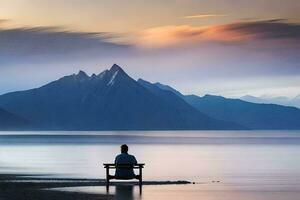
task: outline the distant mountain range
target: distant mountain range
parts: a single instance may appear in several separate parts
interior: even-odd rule
[[[296,108],[269,104],[257,104],[235,99],[228,99],[218,96],[207,95],[203,97],[192,95],[183,95],[178,91],[169,86],[158,83],[153,84],[141,79],[136,81],[126,74],[117,64],[97,75],[88,76],[85,72],[81,71],[77,74],[63,77],[39,88],[23,91],[8,93],[0,96],[0,129],[37,130],[223,130],[246,129],[300,129],[300,110]]]
[[[199,111],[206,115],[216,119],[223,120],[231,121],[241,125],[250,129],[268,130],[272,130],[295,129],[300,129],[300,109],[294,107],[282,106],[274,104],[266,104],[252,103],[248,102],[238,99],[233,99],[225,98],[221,96],[207,95],[201,97],[194,95],[184,95],[180,93],[180,92],[169,86],[158,83],[155,83],[151,86],[156,86],[163,90],[167,90],[175,94],[180,97],[188,103]]]
[[[297,96],[293,98],[284,97],[284,96],[275,97],[263,96],[257,97],[249,95],[248,95],[241,97],[242,100],[254,103],[260,103],[271,104],[275,104],[287,106],[293,106],[299,108],[300,108],[300,95]]]

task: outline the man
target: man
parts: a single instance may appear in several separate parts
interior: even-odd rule
[[[117,155],[115,159],[115,163],[116,165],[120,164],[124,164],[133,165],[137,164],[137,162],[136,158],[132,155],[128,154],[128,147],[126,144],[122,144],[124,145],[121,145],[121,154]],[[118,167],[116,168],[115,177],[123,178],[126,179],[137,178],[137,177],[134,173],[134,172],[133,168],[128,167],[126,168]]]

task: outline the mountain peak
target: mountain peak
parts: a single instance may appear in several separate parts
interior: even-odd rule
[[[108,70],[107,75],[110,77],[107,85],[113,85],[118,79],[118,81],[131,80],[131,77],[127,75],[127,74],[119,65],[115,64]]]
[[[76,77],[77,77],[81,80],[83,80],[89,78],[89,77],[84,71],[80,70],[78,73],[77,75],[76,73]]]
[[[125,73],[123,69],[118,65],[117,64],[113,64],[113,65],[110,69],[109,71],[113,73],[116,72],[124,72]]]

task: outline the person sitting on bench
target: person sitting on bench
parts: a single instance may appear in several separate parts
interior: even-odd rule
[[[136,165],[137,163],[137,162],[136,158],[132,155],[128,154],[128,147],[126,144],[122,144],[124,145],[121,145],[121,154],[117,155],[115,159],[115,163],[117,167],[118,164],[123,165],[121,164],[130,165]],[[116,167],[115,176],[115,178],[130,179],[135,178],[139,179],[139,175],[135,175],[133,168],[128,168]]]

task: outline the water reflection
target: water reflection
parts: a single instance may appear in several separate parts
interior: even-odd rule
[[[117,187],[116,185],[115,194],[115,199],[118,200],[134,200],[134,190],[133,185],[118,185]]]
[[[114,195],[114,200],[139,200],[141,199],[142,191],[142,187],[135,186],[130,184],[120,184],[122,185],[117,185],[112,187],[113,191],[110,190],[110,187],[105,188],[107,189],[106,191],[108,195]]]

